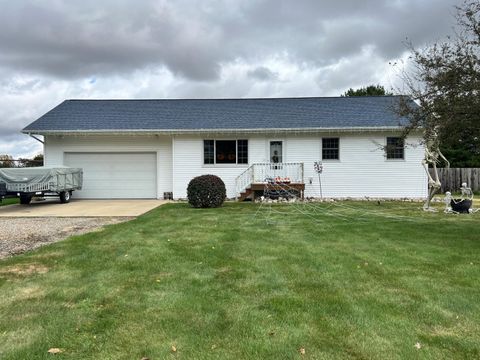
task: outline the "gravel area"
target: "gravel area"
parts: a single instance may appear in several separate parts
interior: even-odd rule
[[[77,235],[86,233],[101,229],[104,225],[114,224],[130,220],[133,218],[121,217],[72,218],[47,217],[43,218],[4,218],[0,219],[0,259],[10,256],[22,253],[35,248],[62,240],[72,235]]]

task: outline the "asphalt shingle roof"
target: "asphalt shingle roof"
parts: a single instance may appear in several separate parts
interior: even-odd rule
[[[333,128],[361,128],[396,127],[405,122],[393,112],[393,108],[399,97],[391,96],[381,96],[377,97],[335,97],[234,99],[173,99],[151,100],[66,100],[22,130],[27,133],[37,133],[83,131],[159,131],[220,130],[294,129]]]

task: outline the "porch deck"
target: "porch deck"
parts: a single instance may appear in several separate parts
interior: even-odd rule
[[[248,199],[253,199],[257,196],[260,196],[270,192],[272,196],[291,196],[291,193],[295,193],[302,198],[305,189],[304,176],[304,163],[259,163],[253,164],[239,176],[237,177],[236,182],[237,200],[242,201]]]
[[[296,193],[303,199],[305,187],[305,183],[290,183],[286,184],[278,183],[280,184],[262,183],[252,183],[248,188],[241,192],[238,198],[239,201],[243,201],[247,199],[253,200],[258,197],[268,193],[271,195],[276,193],[278,196],[282,196],[282,192]],[[288,196],[288,193],[283,196]]]

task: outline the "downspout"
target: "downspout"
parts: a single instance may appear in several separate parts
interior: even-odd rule
[[[32,138],[36,140],[44,145],[44,141],[29,133],[27,134]]]
[[[28,137],[29,136],[39,142],[43,145],[43,165],[44,167],[47,163],[46,151],[45,146],[45,141],[40,139],[39,138],[35,136],[30,133],[28,133]]]
[[[175,199],[175,135],[172,135],[172,140],[171,144],[172,148],[172,169],[171,167],[172,175],[171,179],[172,183],[172,198]]]

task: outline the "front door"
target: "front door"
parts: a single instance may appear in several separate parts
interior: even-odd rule
[[[273,163],[282,163],[283,161],[283,151],[282,146],[283,148],[283,142],[281,141],[270,141],[270,162]]]

